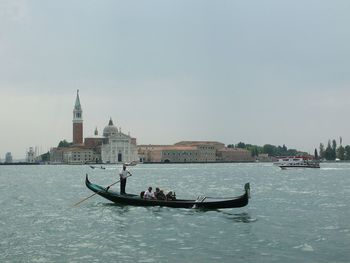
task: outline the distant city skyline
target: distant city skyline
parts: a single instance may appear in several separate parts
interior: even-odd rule
[[[72,141],[72,121],[76,90],[79,89],[84,122],[84,137],[92,136],[96,127],[100,134],[111,117],[116,126],[137,139],[137,144],[171,144],[184,140],[208,140],[231,144],[241,142],[259,145],[269,144],[282,145],[311,153],[322,143],[327,144],[328,139],[343,139],[343,145],[350,144],[349,102],[350,94],[350,5],[348,1],[223,1],[195,0],[161,1],[70,1],[0,0],[0,159],[4,161],[6,152],[11,152],[14,160],[25,158],[25,150],[36,146],[42,153],[57,145],[61,139]]]

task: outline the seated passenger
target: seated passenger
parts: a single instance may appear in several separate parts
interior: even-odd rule
[[[166,197],[163,191],[164,190],[160,190],[157,186],[155,193],[155,196],[157,200],[166,200]]]
[[[152,187],[149,187],[147,191],[145,191],[143,198],[146,199],[155,199],[155,196],[153,192],[152,191]]]
[[[176,196],[174,191],[174,194],[171,190],[170,192],[168,192],[166,196],[166,200],[167,200],[171,201],[176,200]]]
[[[143,200],[144,196],[145,191],[141,191],[140,196],[141,200],[142,198]]]

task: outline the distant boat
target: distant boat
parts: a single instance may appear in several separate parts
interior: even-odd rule
[[[131,161],[133,162],[125,163],[123,164],[126,166],[135,166],[139,163],[136,161]]]
[[[295,168],[320,168],[320,164],[319,161],[312,159],[308,157],[300,156],[291,156],[287,157],[283,157],[279,158],[277,162],[274,162],[274,164],[282,169]]]
[[[95,168],[102,169],[107,169],[105,167],[101,166],[94,166],[90,165],[90,168],[95,169]]]

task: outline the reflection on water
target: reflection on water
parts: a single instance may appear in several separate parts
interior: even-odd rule
[[[231,213],[224,211],[218,211],[220,210],[216,211],[219,212],[226,216],[225,217],[225,218],[233,221],[239,223],[253,223],[257,221],[257,219],[253,219],[250,215],[250,214],[246,212],[238,213]]]
[[[174,216],[186,216],[190,215],[196,216],[201,215],[205,216],[206,213],[211,213],[215,212],[224,216],[223,218],[233,221],[237,223],[253,223],[257,221],[257,219],[251,217],[251,216],[248,212],[236,213],[230,212],[235,209],[225,209],[227,210],[219,209],[214,210],[212,209],[195,209],[175,208],[163,207],[157,206],[152,207],[138,207],[139,210],[143,210],[144,213],[153,215],[159,218],[165,217],[169,217],[169,214],[172,214]],[[133,209],[137,208],[135,207],[125,205],[121,205],[113,203],[104,203],[103,206],[111,209],[113,213],[117,214],[120,216],[127,215]]]
[[[252,218],[249,213],[246,212],[238,213],[229,212],[236,209],[212,209],[194,208],[190,209],[182,208],[174,208],[157,206],[143,207],[138,207],[130,206],[122,204],[110,203],[99,203],[94,207],[105,207],[112,211],[112,212],[121,216],[126,215],[133,209],[137,209],[144,210],[143,212],[146,214],[152,214],[156,216],[168,215],[170,213],[177,215],[179,214],[188,215],[193,215],[197,216],[201,214],[216,212],[220,214],[224,215],[224,218],[234,221],[238,223],[252,223],[257,221],[257,219]]]

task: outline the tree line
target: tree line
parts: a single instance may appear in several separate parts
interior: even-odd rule
[[[344,148],[342,145],[342,139],[340,136],[340,143],[338,147],[337,142],[334,138],[331,142],[329,139],[326,148],[323,143],[320,143],[319,148],[319,158],[329,160],[334,160],[337,158],[340,160],[350,160],[350,145],[346,145]],[[317,151],[315,148],[315,156]]]
[[[255,157],[259,155],[260,154],[267,154],[270,156],[304,156],[308,155],[308,153],[294,149],[288,149],[286,145],[284,143],[283,146],[277,146],[269,144],[266,144],[262,146],[255,145],[249,144],[245,144],[244,142],[240,142],[237,144],[230,144],[226,147],[231,148],[236,148],[245,149],[250,151],[252,156]]]
[[[243,142],[240,142],[236,144],[230,144],[226,147],[231,148],[236,148],[245,149],[250,151],[252,156],[254,157],[260,154],[267,154],[270,156],[308,156],[309,154],[305,152],[294,149],[288,149],[284,143],[282,146],[277,146],[269,144],[266,144],[262,146],[247,144]],[[329,139],[326,147],[323,143],[320,143],[319,148],[319,153],[316,148],[314,154],[315,159],[323,159],[331,161],[336,159],[343,160],[350,160],[350,145],[342,146],[342,138],[340,137],[339,145],[338,146],[336,139],[330,140]]]

